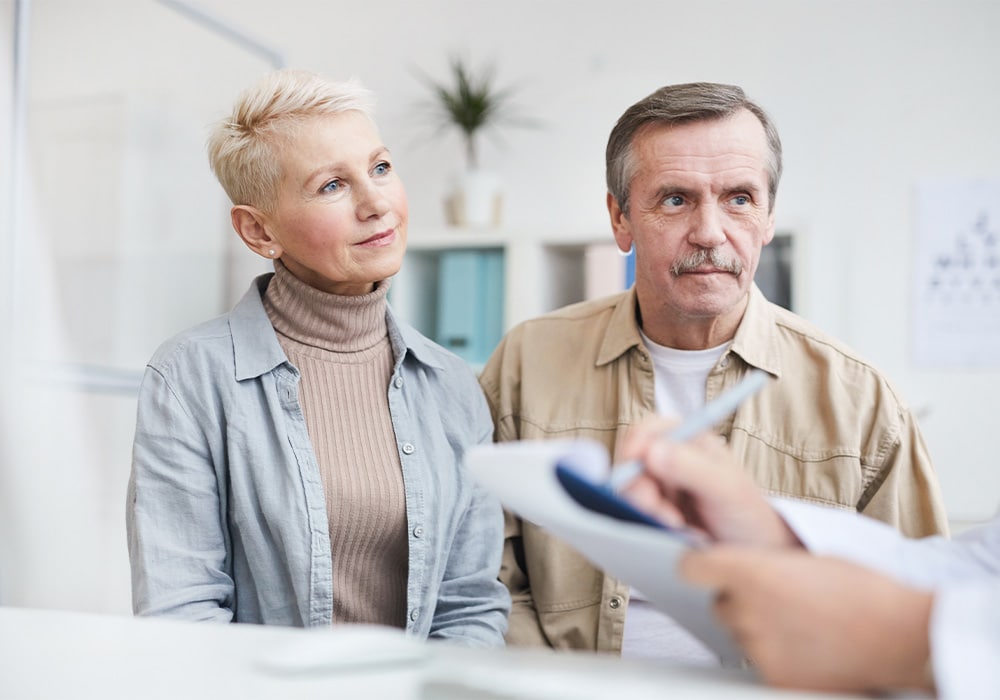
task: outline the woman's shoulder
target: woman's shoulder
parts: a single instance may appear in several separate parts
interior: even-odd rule
[[[180,332],[161,343],[152,356],[147,365],[165,374],[187,370],[196,365],[216,365],[227,362],[232,363],[233,353],[232,333],[228,313],[203,322]]]
[[[275,339],[273,344],[264,341],[265,335],[270,330],[273,340],[273,329],[263,307],[262,296],[271,274],[260,276],[254,280],[247,292],[230,311],[186,329],[167,339],[155,351],[148,365],[162,372],[179,368],[184,372],[200,366],[210,367],[217,370],[235,366],[239,354],[253,365],[273,363],[283,359]]]

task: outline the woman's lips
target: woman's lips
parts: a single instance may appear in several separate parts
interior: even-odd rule
[[[396,233],[394,228],[378,233],[358,243],[358,245],[367,246],[376,246],[387,245],[393,241]]]

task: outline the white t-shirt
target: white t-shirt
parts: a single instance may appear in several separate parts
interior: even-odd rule
[[[939,699],[1000,699],[1000,531],[1000,516],[951,540],[939,536],[916,540],[908,539],[886,524],[853,512],[822,507],[803,502],[774,498],[772,503],[806,547],[814,553],[843,558],[879,571],[912,586],[935,591],[930,628],[932,662]]]
[[[676,663],[711,666],[719,666],[719,659],[715,654],[671,618],[658,610],[636,589],[632,587],[624,627],[622,656],[660,659]],[[662,415],[681,417],[700,409],[705,403],[705,389],[708,375],[730,343],[704,350],[686,351],[658,345],[642,334],[642,340],[650,354],[654,368],[656,409]]]

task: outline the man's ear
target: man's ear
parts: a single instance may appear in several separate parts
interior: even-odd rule
[[[282,252],[281,247],[271,235],[267,228],[265,215],[260,210],[248,205],[236,205],[231,210],[231,220],[234,229],[249,249],[261,256],[270,259],[280,258]]]
[[[620,207],[615,197],[609,191],[606,201],[614,236],[619,250],[624,254],[628,254],[631,250],[633,246],[633,242],[630,225],[626,216]]]
[[[772,241],[775,233],[775,226],[776,222],[775,217],[775,213],[773,207],[768,214],[768,221],[764,236],[763,245],[766,245]]]

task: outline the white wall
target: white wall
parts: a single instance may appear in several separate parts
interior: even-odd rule
[[[482,160],[505,180],[505,225],[605,233],[603,153],[608,132],[623,108],[665,83],[709,79],[740,84],[773,114],[783,137],[786,169],[777,202],[778,228],[798,234],[799,312],[849,343],[887,373],[921,415],[924,432],[937,465],[950,514],[958,522],[990,517],[1000,502],[1000,470],[989,446],[1000,430],[1000,413],[989,399],[1000,393],[1000,371],[920,371],[910,363],[908,298],[913,250],[913,186],[925,176],[1000,176],[1000,141],[997,137],[1000,2],[900,0],[784,0],[679,2],[675,0],[540,0],[317,3],[313,0],[203,0],[195,4],[269,43],[286,56],[288,64],[339,77],[357,76],[379,94],[379,123],[410,191],[412,237],[443,224],[443,198],[450,174],[462,166],[458,139],[430,140],[418,106],[427,94],[415,71],[443,76],[448,56],[456,51],[481,64],[495,62],[500,80],[515,85],[522,112],[540,122],[539,128],[504,130],[502,144],[486,141]],[[103,95],[127,95],[131,104],[183,115],[193,130],[222,115],[238,91],[268,67],[152,0],[34,0],[31,71],[31,104],[51,116],[61,102],[79,104]],[[97,593],[86,601],[52,589],[30,603],[127,610],[127,583],[123,583],[123,476],[127,474],[129,418],[118,418],[101,445],[108,498],[102,532],[108,544],[100,553],[95,546],[75,560],[114,570],[115,601]],[[205,228],[192,236],[190,215],[180,224],[187,233],[174,248],[151,241],[145,249],[178,254],[164,263],[184,272],[203,253],[218,262],[232,239],[222,216],[203,203]],[[137,219],[159,226],[153,239],[177,232],[158,219],[187,206],[190,199],[168,189],[170,178],[153,178],[164,197],[121,225],[111,252],[129,251]],[[147,327],[145,337],[118,345],[127,361],[149,353],[157,339]],[[206,314],[202,307],[177,309],[169,297],[157,300],[175,325]],[[11,0],[0,0],[0,37],[7,46]],[[66,573],[44,562],[30,569],[28,579]],[[84,217],[74,223],[84,238],[95,224]],[[175,147],[201,148],[191,133]],[[128,334],[129,323],[108,326],[110,334]],[[177,173],[178,180],[205,177],[204,171]],[[94,324],[108,323],[102,309],[94,309]],[[138,171],[157,162],[146,152]],[[43,504],[37,517],[59,517]],[[48,484],[58,504],[62,484]],[[141,191],[142,181],[118,191]]]

